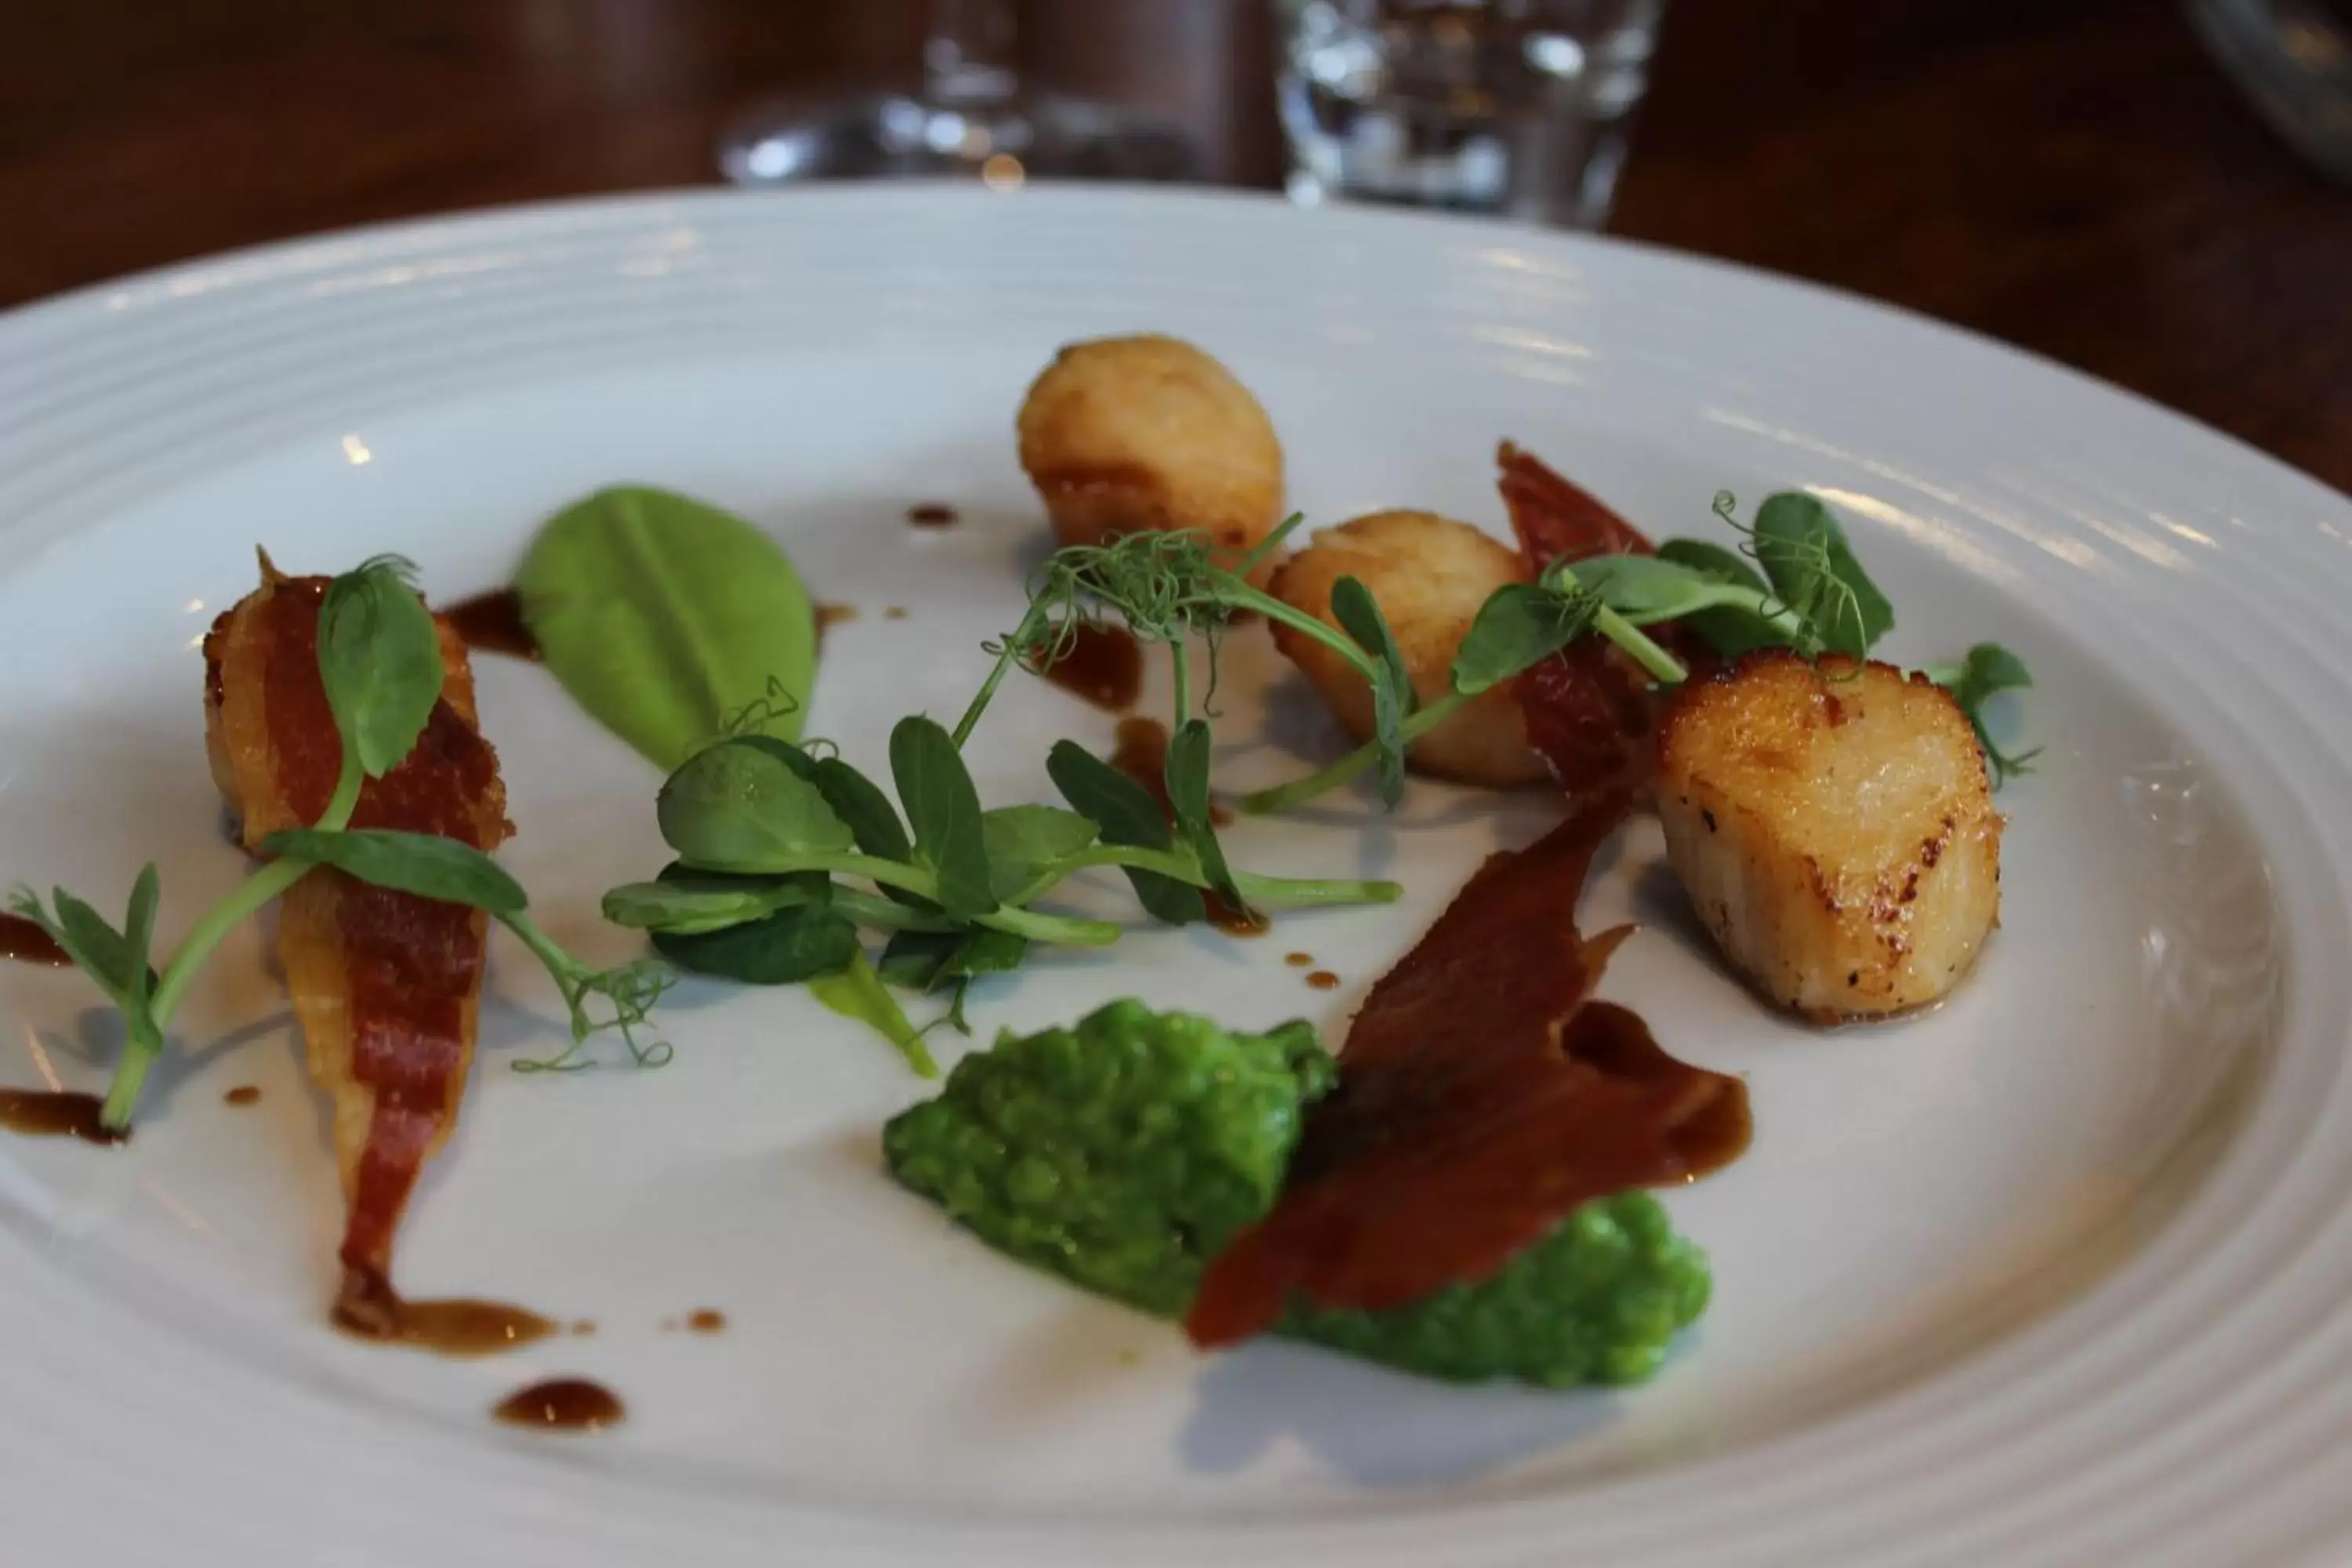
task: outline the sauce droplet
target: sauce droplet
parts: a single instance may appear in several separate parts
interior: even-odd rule
[[[706,1334],[720,1332],[727,1325],[727,1320],[723,1312],[713,1309],[698,1309],[690,1313],[686,1321],[687,1326],[693,1332]]]
[[[475,595],[439,612],[468,649],[529,659],[539,658],[539,647],[523,616],[520,594],[509,586]]]
[[[1312,988],[1322,991],[1335,990],[1340,984],[1340,977],[1334,973],[1325,970],[1317,970],[1307,976],[1307,984]]]
[[[953,526],[959,520],[959,515],[952,507],[943,503],[927,502],[910,507],[906,515],[908,522],[916,527],[935,529]]]
[[[79,1092],[0,1089],[0,1129],[26,1136],[68,1136],[99,1145],[127,1142],[130,1131],[108,1129],[101,1121],[102,1101],[95,1095]]]
[[[1143,668],[1142,651],[1134,637],[1123,628],[1083,623],[1055,637],[1062,645],[1056,657],[1034,668],[1045,679],[1098,708],[1120,712],[1133,705],[1140,691]],[[1160,731],[1160,749],[1164,757],[1165,730]]]
[[[594,1432],[620,1423],[625,1416],[625,1407],[618,1396],[598,1384],[578,1378],[559,1378],[533,1384],[508,1396],[493,1408],[493,1417],[503,1424],[547,1430]]]
[[[1108,764],[1143,787],[1158,803],[1164,816],[1172,816],[1172,806],[1168,796],[1165,781],[1165,762],[1170,735],[1165,725],[1154,718],[1132,717],[1123,719],[1116,728],[1114,751]]]
[[[885,609],[885,618],[893,621],[902,621],[908,617],[908,612],[905,606],[892,605]]]
[[[588,1336],[595,1333],[598,1326],[594,1321],[583,1319],[573,1321],[570,1326],[570,1332],[575,1336]]]
[[[471,1299],[411,1300],[402,1298],[381,1274],[354,1268],[346,1270],[343,1285],[332,1310],[335,1327],[357,1338],[401,1344],[454,1357],[478,1357],[513,1350],[556,1333],[560,1325],[546,1317],[511,1304]]]
[[[817,629],[820,637],[831,626],[857,619],[860,613],[858,607],[853,605],[824,603],[817,605],[815,611]]]
[[[61,946],[37,922],[25,917],[12,914],[0,914],[0,958],[56,967],[70,966],[72,960]]]
[[[261,1092],[257,1086],[241,1085],[227,1089],[223,1096],[224,1103],[235,1107],[252,1106],[261,1099]]]
[[[1270,930],[1271,922],[1265,916],[1244,908],[1237,907],[1215,891],[1204,890],[1202,895],[1206,908],[1207,921],[1216,929],[1229,935],[1244,938],[1263,937]]]
[[[1302,952],[1294,952],[1286,954],[1285,961],[1286,964],[1292,967],[1304,968],[1311,967],[1315,962],[1311,954]]]

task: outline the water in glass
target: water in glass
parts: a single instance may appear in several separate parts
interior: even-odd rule
[[[1603,222],[1622,156],[1627,119],[1643,94],[1663,0],[1282,0],[1281,110],[1292,155],[1290,195],[1309,203],[1338,196],[1440,206],[1584,227]]]

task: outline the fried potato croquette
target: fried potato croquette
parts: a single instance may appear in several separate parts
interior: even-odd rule
[[[1496,588],[1523,577],[1518,553],[1469,524],[1424,511],[1391,510],[1369,515],[1320,532],[1276,573],[1270,590],[1286,604],[1338,626],[1329,608],[1332,587],[1343,575],[1360,578],[1382,609],[1423,704],[1450,692],[1452,659],[1482,605]],[[1411,747],[1407,762],[1416,772],[1468,784],[1513,788],[1546,779],[1547,767],[1528,745],[1522,710],[1506,684],[1483,693]],[[1277,647],[1309,679],[1348,732],[1361,742],[1373,732],[1373,701],[1364,676],[1328,647],[1277,622],[1271,625]]]
[[[1234,561],[1273,531],[1284,513],[1283,457],[1272,423],[1253,395],[1217,360],[1194,346],[1167,336],[1139,334],[1066,345],[1030,387],[1017,423],[1020,462],[1044,500],[1056,535],[1065,544],[1096,544],[1123,533],[1196,530],[1212,540],[1223,560]],[[1270,563],[1253,575],[1263,584]]]
[[[1723,952],[1767,997],[1820,1022],[1888,1015],[1939,1000],[1968,973],[1998,919],[2001,819],[1992,808],[1985,760],[1969,721],[1946,690],[1885,665],[1826,656],[1817,666],[1784,649],[1751,655],[1715,679],[1695,682],[1678,693],[1662,722],[1659,806],[1671,864]]]

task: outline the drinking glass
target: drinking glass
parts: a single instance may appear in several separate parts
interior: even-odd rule
[[[2352,0],[2191,0],[2189,19],[2211,53],[2271,125],[2314,164],[2338,180],[2352,184]]]
[[[1643,94],[1664,0],[1279,0],[1281,114],[1291,153],[1288,193],[1302,204],[1339,197],[1437,206],[1581,227],[1604,222],[1622,160],[1628,120]]]
[[[1028,176],[1164,180],[1189,178],[1195,169],[1194,148],[1179,132],[1109,105],[1024,90],[1015,63],[1015,23],[1011,0],[931,0],[920,87],[913,92],[774,99],[741,118],[721,139],[719,161],[730,180],[757,186],[820,178],[919,174],[971,174],[999,186],[1016,184]]]

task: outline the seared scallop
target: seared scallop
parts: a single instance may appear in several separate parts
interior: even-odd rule
[[[1196,531],[1207,536],[1228,561],[1259,542],[1281,521],[1284,494],[1283,455],[1271,421],[1254,395],[1216,359],[1192,344],[1159,334],[1087,341],[1066,346],[1033,384],[1020,410],[1017,426],[1021,464],[1045,503],[1055,534],[1066,544],[1088,544],[1138,531]]]
[[[1391,510],[1369,515],[1320,532],[1276,572],[1270,590],[1286,604],[1338,626],[1329,606],[1333,586],[1341,576],[1357,576],[1378,603],[1403,657],[1421,703],[1432,702],[1451,691],[1451,663],[1480,608],[1496,589],[1522,577],[1518,553],[1469,524],[1425,511]],[[1507,684],[1483,693],[1412,745],[1407,758],[1415,772],[1494,788],[1531,784],[1547,777],[1546,766],[1529,747],[1520,708]],[[1349,733],[1360,741],[1372,735],[1374,717],[1370,688],[1362,674],[1328,646],[1277,622],[1272,627],[1277,647],[1306,675]]]
[[[1659,805],[1671,864],[1707,928],[1733,964],[1772,1000],[1821,1022],[1887,1015],[1939,1000],[1967,973],[1998,919],[2000,818],[1992,808],[1985,761],[1969,721],[1946,690],[1884,664],[1828,657],[1815,663],[1780,649],[1750,656],[1727,673],[1678,692],[1661,724]]]

